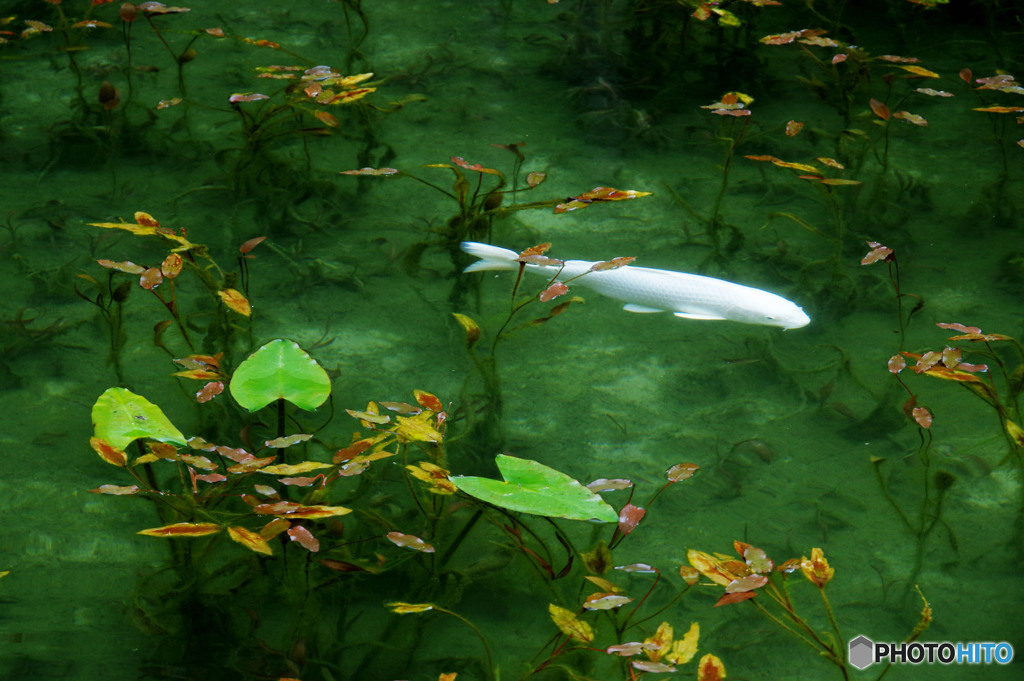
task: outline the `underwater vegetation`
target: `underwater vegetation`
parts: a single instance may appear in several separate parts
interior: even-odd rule
[[[863,671],[848,646],[857,636],[902,643],[1021,640],[1016,621],[1024,530],[1024,361],[1019,234],[1024,113],[1018,8],[1009,2],[719,0],[502,0],[480,3],[164,3],[48,0],[10,3],[0,14],[0,105],[4,230],[0,230],[0,368],[4,563],[0,564],[0,670],[13,678],[270,679],[694,679],[1015,678],[1016,665],[874,665]],[[708,282],[782,305],[756,319],[727,295],[676,308],[642,274]]]

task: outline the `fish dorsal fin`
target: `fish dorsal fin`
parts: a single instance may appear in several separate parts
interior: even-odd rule
[[[681,318],[697,320],[706,320],[710,321],[719,320],[725,320],[725,317],[715,315],[694,313],[676,312],[674,315]]]
[[[623,310],[636,313],[655,313],[664,312],[667,310],[630,303],[628,303],[623,306]]]

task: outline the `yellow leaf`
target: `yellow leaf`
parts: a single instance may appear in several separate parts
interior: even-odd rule
[[[390,422],[390,417],[386,415],[380,415],[378,406],[374,401],[369,401],[365,411],[360,411],[345,409],[349,415],[360,420],[362,427],[368,429],[372,428],[372,424],[381,425]]]
[[[995,113],[1015,113],[1024,112],[1024,107],[1004,106],[988,106],[990,107],[971,108],[975,111]]]
[[[394,431],[400,443],[419,442],[439,443],[442,438],[441,434],[434,428],[431,422],[433,416],[432,412],[426,411],[412,417],[405,417],[397,416],[396,420],[398,424]]]
[[[836,186],[861,185],[861,182],[859,181],[840,178],[823,178],[820,182],[827,185]]]
[[[221,526],[215,523],[196,523],[182,522],[140,531],[136,534],[159,537],[195,537],[208,535],[217,533],[221,530]]]
[[[698,667],[698,672],[697,681],[720,681],[726,678],[726,672],[723,664],[719,658],[712,654],[705,654],[700,660]]]
[[[1004,423],[1006,432],[1016,442],[1019,447],[1024,447],[1024,429],[1023,429],[1011,420],[1007,419]]]
[[[590,643],[594,637],[592,629],[588,623],[578,619],[576,615],[571,611],[553,604],[549,604],[549,612],[553,621],[562,632],[574,640],[583,643]]]
[[[613,593],[621,593],[622,589],[608,580],[597,576],[589,575],[584,577],[586,579],[605,591]]]
[[[172,373],[171,376],[173,376],[201,380],[214,380],[224,377],[220,372],[201,369],[193,369]]]
[[[465,315],[458,313],[452,313],[455,318],[464,330],[467,348],[472,348],[474,344],[478,341],[481,335],[481,329],[473,319]]]
[[[136,235],[153,235],[157,234],[156,227],[136,224],[122,223],[88,223],[89,225],[108,229],[122,229]]]
[[[810,560],[805,557],[801,558],[800,566],[801,570],[807,579],[811,581],[819,587],[823,587],[831,580],[834,575],[834,569],[830,567],[820,548],[812,548],[812,555]]]
[[[919,66],[913,65],[899,65],[897,66],[919,77],[936,78],[940,78],[939,74]]]
[[[228,528],[228,533],[231,539],[255,552],[267,555],[273,555],[273,551],[261,535],[245,528],[232,526]]]
[[[813,165],[783,161],[779,159],[776,159],[771,162],[779,167],[783,167],[810,173],[816,173],[820,171]]]
[[[738,575],[724,567],[722,561],[706,553],[691,549],[687,553],[688,562],[703,575],[712,581],[722,586],[728,586],[730,582],[746,575]]]
[[[281,533],[287,530],[291,527],[291,523],[287,520],[283,518],[275,518],[261,528],[259,532],[260,537],[265,540],[269,540]]]
[[[331,86],[337,85],[341,87],[349,88],[371,78],[375,73],[369,72],[370,73],[365,73],[329,79]]]
[[[406,468],[413,477],[426,483],[430,486],[428,491],[432,493],[446,495],[454,494],[457,490],[456,485],[448,479],[449,471],[430,462],[425,461],[415,465],[407,465]]]
[[[677,640],[673,642],[671,650],[665,657],[666,661],[672,664],[685,664],[692,660],[698,651],[699,623],[693,622],[682,640]]]
[[[385,604],[389,609],[398,614],[408,614],[419,613],[433,610],[435,606],[428,603],[412,604],[401,602],[393,602]]]
[[[738,27],[742,25],[742,23],[736,15],[728,11],[712,7],[711,11],[719,16],[719,26]]]
[[[242,315],[247,317],[251,315],[251,307],[249,302],[244,295],[235,289],[229,288],[217,292],[223,303],[232,310]]]
[[[653,635],[645,639],[644,644],[649,659],[655,662],[660,661],[662,657],[671,651],[673,640],[673,627],[667,622],[663,621]]]
[[[295,475],[325,468],[330,468],[331,464],[321,462],[309,461],[305,461],[297,464],[279,464],[267,466],[261,469],[260,472],[278,475]]]

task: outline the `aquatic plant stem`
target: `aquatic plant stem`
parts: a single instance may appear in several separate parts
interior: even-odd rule
[[[434,606],[435,610],[449,615],[459,620],[471,629],[480,640],[484,649],[487,671],[487,678],[491,681],[497,681],[496,673],[492,653],[486,638],[477,626],[473,624],[470,620],[450,610],[438,606]]]

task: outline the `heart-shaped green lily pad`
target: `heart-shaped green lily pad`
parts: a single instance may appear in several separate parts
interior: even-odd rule
[[[452,480],[460,490],[473,497],[505,509],[537,515],[577,520],[597,520],[603,522],[618,522],[617,512],[599,496],[571,477],[535,461],[499,454],[495,461],[505,481],[469,476],[452,476]]]
[[[256,411],[273,402],[282,398],[304,410],[314,410],[325,402],[330,393],[330,380],[325,370],[292,340],[276,339],[264,345],[243,361],[234,372],[229,387],[231,394],[239,404],[250,411]]]
[[[94,404],[91,413],[95,436],[122,450],[133,441],[141,437],[182,446],[186,446],[186,438],[169,420],[159,407],[140,396],[125,389],[113,387],[101,394]]]

